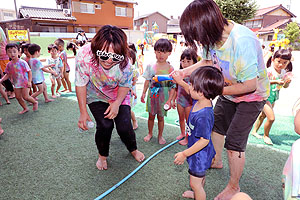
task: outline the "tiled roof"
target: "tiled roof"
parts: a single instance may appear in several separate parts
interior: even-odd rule
[[[62,9],[54,9],[44,8],[30,7],[26,7],[22,6],[19,10],[20,14],[25,18],[43,19],[47,19],[64,20],[76,20],[76,18],[72,16],[65,16]]]
[[[271,24],[271,25],[257,31],[257,32],[261,34],[262,33],[266,33],[273,32],[273,29],[280,28],[281,26],[286,24],[287,23],[293,21],[290,19],[282,19],[284,20],[280,20],[273,24]]]
[[[254,15],[256,16],[260,16],[265,15],[277,9],[281,9],[288,13],[289,14],[293,17],[297,17],[287,9],[280,4],[280,5],[271,6],[271,7],[264,8],[257,10],[256,14]]]
[[[112,1],[121,2],[128,3],[137,4],[137,2],[132,0],[110,0]]]
[[[152,13],[143,15],[137,16],[139,17],[134,18],[134,20],[143,19],[141,18],[146,18],[156,13],[157,13],[162,16],[166,18],[168,21],[169,19],[169,18],[165,16],[158,12],[154,12]]]

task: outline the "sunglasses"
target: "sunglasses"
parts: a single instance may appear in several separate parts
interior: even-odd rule
[[[124,60],[124,56],[122,55],[120,55],[115,53],[107,52],[98,50],[97,49],[96,54],[99,58],[102,61],[106,61],[110,59],[108,58],[111,58],[113,62],[120,62]]]

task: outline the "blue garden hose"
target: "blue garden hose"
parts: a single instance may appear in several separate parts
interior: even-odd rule
[[[183,139],[182,137],[182,139],[173,141],[173,142],[160,149],[156,152],[153,154],[140,165],[133,171],[119,182],[115,185],[109,189],[105,192],[100,195],[99,197],[95,198],[95,200],[99,200],[103,198],[110,193],[115,189],[126,181],[132,176],[145,165],[154,157],[166,149],[175,144],[181,140]]]

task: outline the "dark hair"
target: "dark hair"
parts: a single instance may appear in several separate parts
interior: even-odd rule
[[[19,45],[15,43],[8,43],[6,46],[5,50],[7,51],[8,49],[15,48],[19,51]]]
[[[156,51],[167,52],[172,52],[172,45],[168,39],[160,38],[161,39],[157,40],[154,46],[154,50]]]
[[[63,41],[60,37],[59,39],[56,39],[54,43],[56,44],[54,45],[60,46],[64,46],[64,39]]]
[[[24,50],[27,49],[28,49],[28,48],[30,44],[31,43],[23,43],[21,46],[21,52],[24,53]]]
[[[68,42],[67,45],[66,49],[68,49],[66,50],[72,49],[74,55],[75,57],[77,53],[76,49],[77,47],[75,46],[77,45],[72,42]]]
[[[185,49],[181,55],[180,60],[181,61],[185,59],[186,58],[188,60],[193,60],[194,65],[196,62],[197,64],[198,59],[197,61],[198,56],[195,50],[194,50],[190,48],[186,49]],[[181,65],[181,62],[180,65],[180,69],[183,69]]]
[[[129,49],[132,49],[136,54],[137,52],[137,51],[134,43],[129,43],[128,45]]]
[[[32,55],[36,54],[34,53],[41,50],[41,47],[39,45],[35,44],[30,44],[28,48],[28,52]]]
[[[194,71],[191,75],[190,79],[190,83],[191,83],[193,88],[196,92],[200,92],[208,99],[213,99],[217,96],[222,94],[223,93],[224,83],[224,79],[222,74],[220,70],[212,66],[202,66],[204,67],[200,67]]]
[[[58,45],[53,44],[49,44],[51,45],[48,45],[48,51],[51,51],[54,47],[54,49],[59,50],[57,46]]]
[[[144,44],[141,43],[137,46],[139,46],[141,50],[141,54],[144,55]]]
[[[98,65],[99,61],[97,54],[96,55],[97,50],[107,50],[107,52],[111,44],[113,49],[116,54],[124,55],[124,59],[120,64],[120,69],[122,70],[127,66],[128,62],[128,52],[127,37],[123,30],[115,26],[107,25],[105,25],[100,29],[94,37],[91,42],[91,49],[93,54],[93,58],[92,61],[96,64]]]
[[[228,25],[228,21],[225,19],[216,3],[212,0],[195,0],[188,5],[181,16],[180,21],[180,27],[186,41],[188,45],[189,45],[195,49],[197,49],[195,42],[196,41],[202,44],[205,49],[209,52],[210,48],[218,42],[222,40],[222,35],[225,25]]]
[[[291,52],[289,50],[285,49],[280,49],[276,51],[273,56],[269,58],[266,64],[267,68],[269,68],[270,67],[272,62],[272,57],[273,59],[273,60],[277,58],[280,58],[285,60],[289,60],[289,61],[291,60],[292,56]],[[292,71],[292,63],[290,62],[289,63],[286,67],[287,72],[288,71]]]
[[[129,56],[132,60],[132,65],[134,65],[136,61],[136,53],[131,49],[129,49]]]

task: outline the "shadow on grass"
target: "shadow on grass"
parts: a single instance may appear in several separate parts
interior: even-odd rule
[[[108,164],[109,169],[105,171],[97,171],[95,164],[97,157],[97,151],[94,141],[95,128],[80,134],[77,129],[77,122],[79,115],[77,102],[66,98],[58,98],[53,102],[45,104],[42,97],[39,101],[39,109],[36,113],[31,111],[23,115],[17,115],[21,108],[14,98],[12,104],[0,107],[1,116],[3,120],[2,125],[5,132],[0,138],[0,199],[94,199],[125,177],[139,165],[128,152],[115,131],[112,136]],[[177,143],[154,158],[136,174],[104,199],[122,200],[127,199],[141,200],[148,199],[167,200],[182,199],[181,194],[189,188],[188,171],[188,165],[176,166],[172,163],[174,154],[186,148]],[[271,150],[248,146],[247,151],[246,166],[241,181],[241,190],[247,193],[254,199],[282,199],[281,191],[281,174],[287,155],[279,152],[275,152]],[[218,170],[208,170],[205,189],[207,194],[207,199],[212,199],[226,186],[229,176],[225,151],[224,152],[224,169]],[[136,135],[139,149],[148,157],[162,147],[157,142],[157,126],[154,127],[154,138],[148,143],[143,142],[143,138],[147,133],[147,121],[139,119],[139,127],[136,131]],[[168,143],[174,141],[179,132],[179,128],[166,125],[164,135]]]

